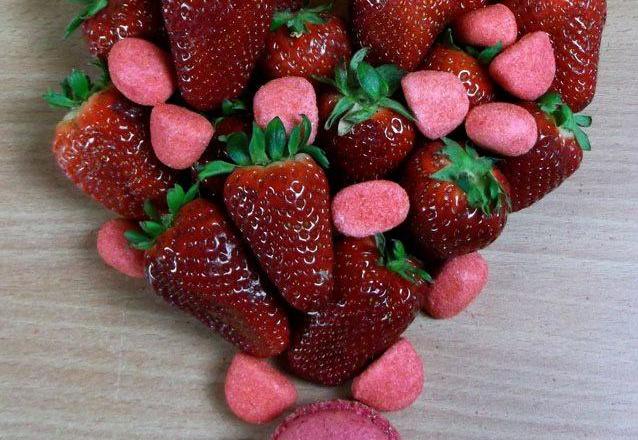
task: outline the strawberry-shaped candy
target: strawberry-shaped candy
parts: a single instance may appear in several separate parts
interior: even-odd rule
[[[447,138],[442,141],[435,141],[417,150],[408,161],[403,179],[403,184],[410,197],[411,211],[408,220],[408,227],[420,255],[424,258],[440,260],[472,252],[487,246],[499,236],[505,225],[507,217],[507,185],[504,177],[494,166],[494,161],[486,157],[480,157],[471,146],[464,147]]]
[[[549,93],[540,99],[538,103],[524,103],[520,105],[526,108],[536,119],[539,135],[536,145],[524,155],[506,158],[498,163],[498,167],[507,178],[511,188],[510,193],[512,211],[518,211],[531,205],[559,186],[562,182],[577,170],[583,157],[583,152],[591,149],[590,142],[580,127],[589,127],[592,121],[591,117],[579,114],[574,114],[557,93]]]
[[[271,78],[290,76],[296,76],[311,79],[313,75],[326,76],[331,74],[339,63],[350,58],[351,51],[350,42],[345,25],[341,19],[329,13],[332,5],[324,5],[313,8],[302,9],[297,12],[292,12],[288,10],[275,13],[267,40],[265,52],[261,63],[262,69],[267,76]]]
[[[157,160],[151,147],[149,131],[149,111],[129,101],[109,84],[106,76],[98,83],[93,83],[85,73],[75,70],[61,83],[62,93],[47,92],[43,98],[52,106],[66,108],[69,112],[56,128],[52,150],[57,163],[64,172],[79,188],[106,207],[127,218],[143,218],[143,202],[148,199],[162,204],[166,191],[174,184],[174,177],[171,171]]]
[[[346,238],[336,246],[335,279],[335,291],[337,298],[334,302],[321,309],[306,315],[301,327],[293,336],[290,349],[286,354],[286,366],[299,377],[324,385],[335,385],[340,384],[358,374],[376,357],[397,341],[416,316],[421,296],[425,291],[429,275],[413,260],[407,255],[401,242],[395,240],[391,249],[386,249],[384,235],[378,235],[376,241],[370,237],[362,239]]]
[[[84,8],[69,24],[66,29],[65,38],[81,26],[91,54],[100,58],[105,59],[111,48],[117,41],[129,37],[134,37],[152,40],[157,40],[163,32],[160,4],[157,0],[74,0],[75,3],[83,4]]]
[[[607,0],[574,1],[570,0],[505,0],[502,2],[513,11],[517,18],[520,34],[524,34],[537,31],[543,31],[549,34],[553,42],[556,58],[556,75],[551,90],[560,94],[567,105],[575,112],[580,112],[591,102],[595,94],[602,33],[607,15]]]
[[[193,186],[187,193],[177,184],[167,195],[168,213],[160,216],[150,202],[145,205],[146,212],[151,220],[141,222],[140,226],[145,233],[127,231],[126,236],[133,247],[145,250],[145,268],[147,280],[154,290],[167,301],[198,319],[248,354],[259,357],[272,357],[285,350],[289,341],[289,327],[285,310],[265,288],[259,274],[244,248],[241,241],[219,207],[211,202],[196,198],[198,186]]]
[[[391,98],[400,85],[403,71],[393,65],[385,65],[374,68],[363,60],[367,52],[364,48],[354,55],[349,64],[336,68],[334,79],[322,79],[335,88],[319,97],[320,119],[325,122],[324,129],[320,134],[321,145],[325,148],[337,174],[345,182],[358,182],[380,178],[395,170],[413,148],[415,136],[415,129],[412,116],[404,106]]]
[[[200,179],[223,174],[231,173],[225,182],[224,199],[228,212],[259,261],[262,268],[286,300],[295,308],[306,311],[317,309],[331,298],[333,283],[333,254],[328,181],[322,169],[313,158],[326,167],[328,162],[319,148],[307,144],[310,134],[310,121],[304,115],[302,123],[294,128],[288,138],[280,118],[275,118],[264,130],[254,123],[250,141],[245,133],[236,133],[227,137],[228,153],[235,163],[216,161],[205,165],[200,173]]]
[[[390,63],[395,64],[407,71],[413,71],[419,66],[436,38],[450,22],[462,13],[476,9],[486,4],[487,0],[387,0],[383,1],[353,0],[351,6],[354,31],[354,36],[360,46],[371,48],[370,58],[373,64]]]
[[[274,0],[218,0],[214,1],[200,0],[162,0],[163,15],[170,43],[178,80],[178,85],[182,96],[188,104],[198,110],[209,110],[218,106],[226,99],[232,99],[240,95],[247,85],[258,58],[264,49],[265,41],[274,8]]]

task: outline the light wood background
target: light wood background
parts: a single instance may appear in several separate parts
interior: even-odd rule
[[[78,37],[66,42],[59,37],[74,8],[62,0],[0,0],[0,439],[264,439],[274,426],[252,427],[233,418],[223,402],[224,372],[234,350],[190,318],[167,307],[148,290],[102,265],[95,251],[95,231],[110,215],[75,190],[58,172],[48,152],[53,126],[63,113],[48,109],[39,94],[88,59]],[[485,293],[461,316],[443,323],[420,316],[407,333],[425,359],[427,379],[424,395],[410,409],[388,415],[406,439],[638,439],[638,106],[637,102],[638,36],[638,5],[636,0],[609,0],[610,13],[605,37],[598,96],[589,111],[596,117],[591,136],[594,148],[575,177],[532,209],[512,216],[504,235],[486,253],[492,276]],[[299,382],[300,402],[347,395],[347,389],[320,388]]]

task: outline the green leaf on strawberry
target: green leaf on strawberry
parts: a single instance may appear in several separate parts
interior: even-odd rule
[[[580,114],[574,114],[570,107],[564,102],[560,94],[553,92],[549,92],[540,98],[538,102],[539,108],[551,118],[552,118],[560,130],[575,138],[582,150],[587,151],[591,151],[591,144],[587,135],[581,128],[589,128],[592,124],[592,117]]]
[[[69,109],[73,110],[79,107],[90,98],[90,96],[108,87],[109,83],[108,73],[105,73],[106,66],[99,61],[93,64],[102,69],[102,76],[97,82],[93,82],[89,76],[84,72],[80,70],[74,69],[71,72],[60,84],[61,92],[55,92],[49,89],[42,97],[50,106]]]
[[[385,267],[410,282],[415,283],[420,279],[429,282],[433,281],[430,274],[416,265],[414,258],[408,255],[403,244],[400,240],[392,240],[393,247],[390,250],[387,246],[387,242],[384,234],[375,234],[375,242],[380,255],[378,264]]]
[[[69,0],[75,3],[84,5],[84,10],[75,16],[67,26],[65,30],[64,38],[68,38],[83,22],[92,17],[108,6],[108,0]]]
[[[270,31],[274,31],[286,25],[292,37],[300,37],[302,34],[310,32],[306,24],[322,24],[326,22],[322,15],[324,13],[332,10],[332,3],[329,3],[310,8],[303,8],[294,12],[287,10],[276,12],[273,17],[270,27]]]

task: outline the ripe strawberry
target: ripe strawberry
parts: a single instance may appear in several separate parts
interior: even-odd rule
[[[259,261],[262,268],[283,296],[294,307],[305,311],[317,309],[331,298],[333,283],[332,275],[333,255],[330,216],[329,188],[325,174],[312,157],[326,167],[328,163],[321,150],[314,146],[307,144],[311,130],[310,121],[304,115],[302,123],[293,129],[286,144],[286,133],[281,119],[275,118],[264,131],[254,122],[250,143],[245,133],[237,133],[228,137],[228,154],[237,165],[221,161],[211,162],[200,171],[200,179],[231,172],[225,183],[224,198],[228,212]]]
[[[297,12],[284,11],[275,13],[267,40],[265,52],[261,62],[262,69],[269,78],[276,78],[288,76],[299,76],[312,80],[312,76],[324,76],[331,75],[339,63],[350,58],[351,51],[349,39],[345,25],[341,19],[328,13],[332,5],[324,5],[313,8],[302,9]]]
[[[392,251],[386,251],[384,235],[377,235],[377,244],[372,238],[357,239],[345,238],[336,246],[335,279],[335,289],[339,296],[336,301],[317,311],[307,314],[299,331],[294,334],[290,349],[286,354],[286,366],[299,377],[324,385],[335,385],[340,384],[356,375],[397,340],[414,319],[418,310],[420,297],[424,294],[429,275],[413,260],[408,257],[401,242],[395,241]]]
[[[276,0],[276,4],[275,9],[278,11],[288,10],[291,11],[295,11],[301,8],[303,4],[303,0]]]
[[[351,4],[354,37],[360,46],[370,48],[370,58],[373,64],[390,63],[395,64],[407,71],[413,71],[420,65],[431,46],[447,24],[461,14],[484,6],[488,0],[389,0],[383,1],[353,0]]]
[[[228,0],[209,1],[205,0],[162,0],[163,14],[178,78],[178,85],[183,97],[188,104],[198,110],[210,110],[220,105],[224,99],[232,99],[240,95],[246,87],[257,61],[263,50],[274,7],[274,0],[245,0],[240,2]]]
[[[157,40],[163,33],[160,4],[155,0],[75,0],[76,3],[81,3],[86,6],[68,25],[65,32],[65,38],[70,36],[81,24],[84,36],[87,41],[89,50],[94,56],[105,60],[112,46],[119,40],[129,37],[135,37],[152,40]]]
[[[385,65],[375,68],[363,61],[367,51],[363,49],[354,55],[348,66],[336,68],[334,80],[322,79],[337,90],[325,93],[319,97],[320,120],[325,121],[324,129],[320,133],[320,139],[340,178],[346,182],[358,182],[380,178],[395,170],[412,149],[416,134],[412,115],[398,102],[390,98],[399,87],[403,72],[394,65]]]
[[[511,188],[510,193],[513,213],[531,205],[559,186],[562,182],[577,170],[583,157],[583,150],[587,151],[591,149],[590,142],[580,127],[589,127],[592,121],[590,117],[578,114],[574,114],[557,93],[549,93],[540,99],[538,104],[532,103],[519,104],[525,108],[535,117],[539,132],[539,138],[535,146],[526,154],[516,157],[507,157],[498,163],[498,167],[507,178]]]
[[[52,150],[58,165],[79,188],[106,207],[127,218],[143,218],[143,200],[148,199],[155,201],[163,200],[166,192],[174,184],[174,177],[171,171],[157,160],[151,147],[149,131],[149,110],[129,101],[110,85],[106,77],[95,85],[84,72],[74,70],[61,84],[62,93],[48,92],[43,98],[52,106],[70,109],[69,114],[57,125]]]
[[[418,150],[408,161],[404,175],[403,185],[410,197],[411,209],[408,220],[408,228],[422,258],[439,260],[476,251],[488,245],[498,237],[504,228],[507,217],[507,183],[501,173],[495,168],[491,159],[479,156],[470,146],[462,147],[457,143],[447,138],[442,141],[435,141]]]
[[[513,11],[517,18],[520,34],[538,31],[546,31],[550,36],[554,44],[557,65],[556,76],[551,90],[560,94],[567,105],[575,112],[580,112],[591,102],[595,94],[602,33],[606,21],[607,11],[607,0],[589,0],[585,2],[578,2],[570,0],[506,0],[502,2]]]
[[[289,327],[285,310],[266,289],[259,275],[244,249],[241,241],[219,207],[213,203],[202,199],[194,199],[197,195],[197,185],[185,193],[181,186],[177,185],[167,193],[168,214],[160,216],[151,203],[145,204],[145,211],[151,220],[139,222],[144,234],[137,231],[127,231],[125,235],[134,248],[145,250],[145,268],[147,280],[154,290],[168,302],[195,317],[250,355],[261,357],[275,356],[285,350],[289,342]]]

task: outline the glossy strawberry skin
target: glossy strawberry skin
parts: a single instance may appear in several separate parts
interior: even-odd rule
[[[360,46],[371,48],[367,59],[374,64],[395,64],[407,71],[414,71],[422,62],[426,54],[437,37],[452,20],[463,13],[485,6],[488,0],[388,0],[382,1],[352,0],[351,7],[354,38]]]
[[[192,315],[248,354],[259,357],[271,357],[285,350],[289,342],[289,327],[285,310],[265,288],[264,283],[244,249],[240,239],[219,207],[208,201],[198,199],[181,208],[174,225],[158,238],[156,245],[145,253],[146,274],[148,282],[158,294],[171,304]]]
[[[117,41],[129,37],[134,37],[152,40],[156,40],[161,36],[163,31],[160,4],[155,0],[109,0],[108,5],[94,16],[86,20],[82,26],[83,31],[90,53],[105,60],[111,48]]]
[[[320,130],[320,144],[325,150],[330,160],[332,171],[345,183],[355,183],[382,178],[397,168],[412,150],[416,136],[416,130],[413,123],[403,116],[391,110],[381,107],[372,118],[356,125],[350,132],[340,137],[335,126],[327,130]],[[321,121],[325,122],[341,95],[328,93],[320,96],[319,107]]]
[[[149,129],[149,112],[146,108],[133,104],[113,88],[109,88],[92,96],[77,112],[74,117],[63,121],[57,126],[52,149],[55,159],[68,178],[74,182],[79,188],[107,208],[126,218],[139,219],[144,218],[143,201],[148,199],[160,205],[164,204],[166,191],[173,186],[175,179],[172,171],[160,163],[156,158],[151,147]]]
[[[444,147],[442,141],[435,141],[417,150],[406,163],[402,184],[408,193],[411,205],[408,220],[408,229],[417,250],[417,255],[427,261],[444,259],[473,252],[489,245],[500,235],[506,223],[507,217],[507,202],[503,199],[501,205],[489,215],[483,213],[481,209],[470,207],[465,194],[455,183],[435,180],[429,176],[450,164],[449,159],[439,151]],[[507,181],[496,167],[493,173],[506,192],[508,191]]]
[[[504,158],[497,165],[508,180],[511,188],[510,194],[513,213],[533,204],[555,189],[578,169],[583,157],[583,152],[574,137],[562,134],[553,120],[534,103],[523,103],[519,104],[525,108],[535,117],[539,132],[539,138],[535,146],[527,153],[521,156]]]
[[[247,86],[257,61],[263,50],[274,7],[274,0],[247,0],[243,1],[227,0],[214,1],[198,0],[162,0],[163,13],[177,75],[179,89],[185,101],[195,109],[203,111],[218,107],[224,99],[230,99],[239,96]]]
[[[520,35],[536,31],[545,31],[551,36],[555,49],[557,68],[552,90],[558,92],[575,113],[582,111],[593,99],[596,88],[601,41],[607,13],[606,0],[590,0],[586,1],[568,0],[506,0],[502,2],[513,11],[517,18]]]
[[[440,71],[453,73],[460,79],[466,89],[470,102],[470,108],[492,102],[496,99],[496,89],[494,84],[489,75],[487,68],[479,63],[478,60],[467,53],[461,50],[440,44],[436,44],[428,55],[423,69]]]
[[[338,297],[334,302],[315,312],[306,315],[302,325],[294,333],[290,349],[286,354],[285,362],[289,370],[304,379],[324,385],[338,385],[357,374],[398,339],[414,319],[418,310],[420,298],[426,287],[423,281],[415,284],[402,278],[397,274],[378,264],[380,255],[372,238],[361,239],[345,238],[336,247],[335,278],[335,291]]]
[[[306,311],[313,310],[321,306],[331,298],[333,287],[333,253],[328,182],[322,169],[308,155],[302,154],[292,159],[273,163],[265,167],[255,166],[238,168],[227,178],[224,191],[225,204],[231,217],[256,256],[263,270],[285,299],[295,308]]]
[[[321,24],[306,23],[309,33],[305,33],[298,37],[291,36],[287,27],[283,26],[268,35],[265,52],[261,64],[262,70],[268,78],[277,78],[289,76],[298,76],[312,80],[312,75],[318,76],[329,77],[333,75],[335,67],[341,62],[350,58],[351,50],[349,39],[345,25],[340,18],[329,15],[324,15],[325,23]]]

